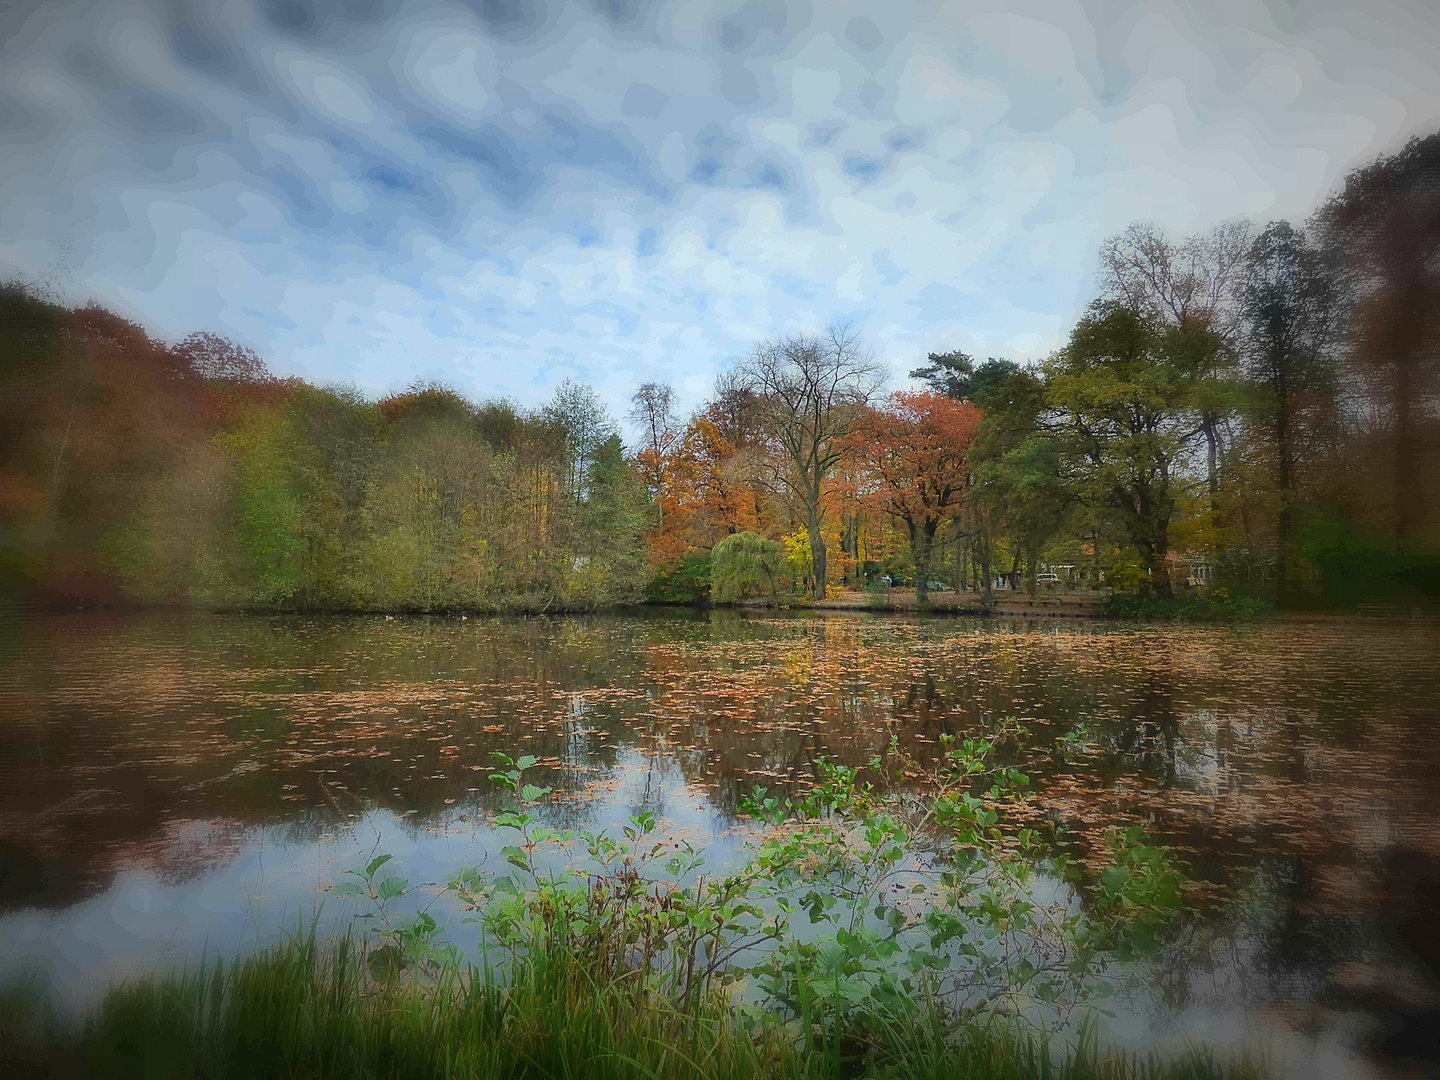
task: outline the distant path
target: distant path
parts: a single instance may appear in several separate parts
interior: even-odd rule
[[[887,594],[848,590],[820,601],[804,600],[789,606],[811,610],[897,611],[924,611],[981,615],[986,614],[979,593],[968,591],[957,593],[949,590],[929,593],[929,602],[924,609],[918,609],[913,588],[893,588]],[[993,603],[988,613],[996,616],[1046,618],[1094,618],[1100,616],[1105,602],[1105,596],[1092,592],[1062,592],[1041,589],[1033,599],[1028,593],[999,589],[993,592]],[[740,606],[767,607],[774,606],[770,601],[751,601]]]

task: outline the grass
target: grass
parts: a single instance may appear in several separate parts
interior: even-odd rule
[[[918,1021],[878,1021],[846,1037],[844,1057],[805,1054],[795,1031],[776,1022],[746,1021],[729,999],[716,995],[684,1009],[622,979],[598,984],[590,967],[562,948],[550,947],[503,981],[492,971],[449,966],[372,971],[359,939],[349,936],[323,947],[311,935],[234,962],[115,985],[88,1016],[66,1020],[43,995],[16,989],[0,1000],[0,1075],[12,1078],[111,1077],[178,1078],[564,1078],[568,1080],[626,1080],[873,1077],[1017,1080],[1184,1080],[1261,1075],[1251,1063],[1225,1067],[1201,1050],[1163,1061],[1102,1053],[1090,1037],[1059,1061],[1035,1035],[1001,1027],[955,1026],[933,1011]]]

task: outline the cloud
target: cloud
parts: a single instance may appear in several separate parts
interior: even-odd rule
[[[956,348],[1027,358],[1053,349],[1088,299],[1098,242],[1140,217],[1182,234],[1234,215],[1305,217],[1352,166],[1432,126],[1440,88],[1440,18],[1432,4],[1398,0],[1370,4],[1154,4],[1118,10],[1097,0],[867,7],[750,0],[422,3],[275,0],[155,5],[134,0],[60,0],[0,7],[0,271],[39,277],[65,249],[76,295],[115,305],[167,338],[210,328],[258,348],[279,370],[383,393],[421,375],[446,378],[468,393],[540,402],[564,376],[592,379],[617,413],[639,381],[669,379],[694,403],[718,370],[761,337],[858,313],[879,355],[900,374],[928,351]]]

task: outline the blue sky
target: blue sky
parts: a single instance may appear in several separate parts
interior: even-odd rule
[[[900,383],[928,351],[955,349],[1027,360],[1053,350],[1093,294],[1098,243],[1136,219],[1152,219],[1179,235],[1234,216],[1303,218],[1354,165],[1440,126],[1440,7],[1429,0],[1358,3],[937,3],[473,0],[466,5],[378,0],[0,1],[0,275],[52,279],[70,300],[99,299],[168,340],[208,328],[257,349],[277,371],[383,394],[419,378],[442,379],[469,395],[540,404],[566,376],[593,383],[618,415],[638,382],[669,380],[689,407],[705,396],[716,372],[765,337],[852,318]]]

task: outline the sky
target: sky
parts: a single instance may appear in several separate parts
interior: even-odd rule
[[[1138,3],[1092,0],[1003,3],[711,0],[472,0],[468,3],[272,0],[0,0],[0,277],[44,283],[70,301],[98,300],[168,341],[208,329],[254,349],[278,372],[382,395],[419,380],[440,380],[475,398],[505,397],[535,407],[566,377],[590,383],[618,416],[640,382],[669,381],[687,409],[705,398],[716,374],[764,339],[851,319],[898,385],[933,350],[1033,361],[1057,347],[1094,294],[1099,243],[1135,220],[1152,220],[1178,238],[1233,217],[1304,219],[1352,168],[1440,126],[1440,5],[1431,0]]]

